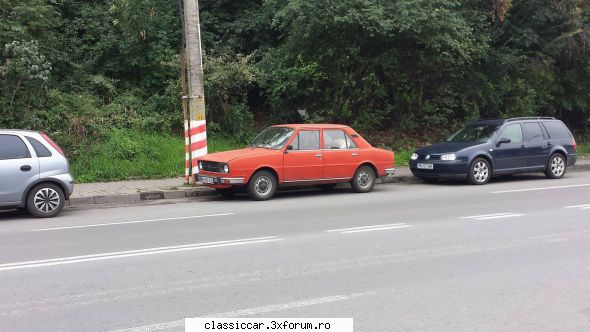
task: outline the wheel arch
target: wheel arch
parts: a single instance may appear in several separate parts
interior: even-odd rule
[[[557,147],[551,152],[549,157],[553,156],[552,155],[557,153],[562,155],[567,165],[567,160],[568,158],[567,153],[565,149],[566,148],[561,147]]]
[[[275,178],[275,179],[277,182],[278,183],[282,182],[277,171],[273,168],[269,166],[261,166],[252,172],[248,179],[248,183],[249,183],[253,176],[255,174],[260,171],[268,171],[272,173]]]
[[[486,160],[490,166],[491,170],[491,172],[489,173],[493,174],[495,170],[495,166],[492,158],[488,155],[483,153],[479,153],[474,156],[469,163],[468,173],[476,159],[481,158]]]
[[[355,170],[355,173],[360,167],[367,166],[368,166],[372,168],[375,173],[376,178],[380,178],[380,176],[377,168],[372,162],[368,161],[365,161],[360,164],[359,165]]]
[[[22,206],[26,206],[26,200],[30,192],[35,186],[46,183],[49,183],[57,185],[62,191],[64,195],[66,200],[69,200],[69,198],[67,190],[65,185],[58,180],[45,178],[46,179],[39,179],[34,182],[31,183],[26,189],[23,193],[22,200]]]

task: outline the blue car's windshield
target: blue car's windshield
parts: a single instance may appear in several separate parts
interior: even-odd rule
[[[447,139],[447,142],[472,142],[483,143],[489,141],[495,133],[499,128],[499,126],[494,124],[471,124],[456,132]]]
[[[268,127],[259,134],[252,142],[249,146],[254,147],[259,147],[278,150],[284,147],[284,146],[292,135],[294,131],[292,128],[282,127]]]

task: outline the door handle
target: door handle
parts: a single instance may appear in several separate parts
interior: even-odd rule
[[[352,153],[352,156],[355,157],[359,154],[356,153]]]
[[[20,170],[24,172],[26,172],[31,171],[32,167],[29,165],[24,165],[20,167]]]
[[[317,154],[315,155],[316,157],[321,159],[322,158],[322,154]]]

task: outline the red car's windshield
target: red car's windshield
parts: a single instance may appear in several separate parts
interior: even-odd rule
[[[259,147],[278,150],[278,149],[282,149],[292,135],[294,131],[292,128],[284,127],[268,127],[259,134],[252,142],[249,146],[254,147]]]

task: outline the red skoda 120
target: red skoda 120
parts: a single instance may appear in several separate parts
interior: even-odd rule
[[[339,183],[350,183],[355,192],[364,193],[372,190],[378,177],[391,175],[395,173],[393,152],[372,147],[369,143],[350,127],[342,125],[320,124],[294,124],[268,127],[259,134],[247,148],[210,154],[198,159],[199,174],[197,180],[207,186],[214,188],[225,197],[231,196],[244,188],[253,200],[267,200],[273,197],[278,186],[297,185],[321,186],[328,189]]]

